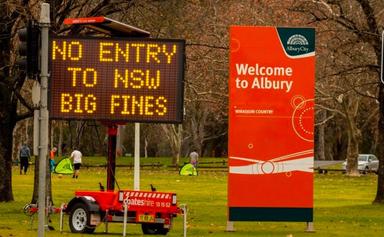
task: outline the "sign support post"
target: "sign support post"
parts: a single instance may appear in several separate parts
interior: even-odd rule
[[[307,227],[306,232],[314,233],[315,231],[313,222],[307,222]]]
[[[134,189],[135,191],[139,191],[140,189],[140,123],[135,123],[135,139],[134,158]]]
[[[41,72],[40,76],[41,84],[40,116],[40,124],[39,128],[40,132],[39,143],[39,176],[38,199],[38,236],[43,237],[45,229],[46,189],[46,167],[48,150],[48,126],[49,118],[47,106],[48,82],[48,44],[48,38],[50,23],[50,5],[44,2],[41,6],[41,10],[39,24],[41,28]]]
[[[107,173],[107,190],[110,191],[114,191],[115,181],[115,177],[116,157],[116,150],[117,130],[117,125],[115,124],[111,124],[113,125],[108,125],[108,161],[107,168],[108,166]]]
[[[234,222],[232,221],[227,221],[227,225],[226,230],[228,232],[234,232],[235,230],[234,226]]]

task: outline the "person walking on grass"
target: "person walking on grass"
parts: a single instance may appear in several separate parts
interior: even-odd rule
[[[55,166],[56,165],[55,162],[55,155],[57,150],[56,146],[55,148],[54,146],[50,152],[50,160],[49,165],[50,163],[50,169],[51,173],[54,172]]]
[[[20,157],[20,173],[21,175],[23,170],[25,175],[26,174],[28,169],[30,156],[30,150],[27,144],[23,144],[20,150],[19,159]]]
[[[75,178],[77,179],[79,174],[80,166],[81,168],[82,158],[82,153],[76,149],[71,153],[71,157],[69,158],[73,159],[74,171],[73,177],[71,178]]]
[[[195,167],[197,167],[199,156],[195,148],[190,154],[189,157],[190,155],[190,163]]]

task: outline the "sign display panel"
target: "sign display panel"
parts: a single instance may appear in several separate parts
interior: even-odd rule
[[[233,26],[230,31],[229,126],[229,138],[228,213],[230,221],[313,221],[313,168],[314,146],[314,91],[315,59],[315,31],[311,28],[248,27]]]
[[[185,40],[170,40],[127,38],[92,38],[51,37],[50,42],[50,117],[56,119],[86,119],[141,122],[182,123],[183,111],[183,86],[185,47]]]

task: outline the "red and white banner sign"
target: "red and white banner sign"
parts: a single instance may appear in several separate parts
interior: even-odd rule
[[[315,31],[310,28],[246,27],[233,26],[230,31],[229,126],[229,163],[228,196],[229,220],[234,221],[262,220],[281,221],[313,221],[313,195],[314,117]]]

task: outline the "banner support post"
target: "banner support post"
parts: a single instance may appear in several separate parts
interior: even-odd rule
[[[315,233],[313,232],[315,232],[314,227],[314,223],[312,222],[307,222],[307,227],[305,232]]]
[[[233,221],[227,221],[226,233],[227,232],[235,232],[234,223]]]

